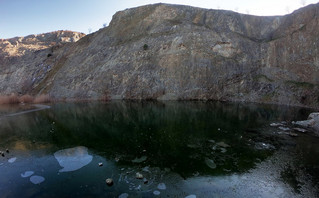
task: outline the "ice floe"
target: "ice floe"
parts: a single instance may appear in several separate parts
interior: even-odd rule
[[[11,163],[15,162],[17,158],[15,157],[11,158],[7,161],[10,163]]]
[[[34,184],[39,184],[45,181],[45,178],[41,176],[33,175],[35,176],[31,176],[30,179],[30,181]]]
[[[54,153],[54,156],[62,168],[59,172],[68,172],[77,170],[87,165],[91,162],[93,158],[92,156],[88,154],[88,150],[87,148],[82,146],[78,146],[78,147],[71,148],[62,150],[60,150]]]
[[[27,172],[20,174],[22,175],[20,176],[24,178],[29,177],[34,174],[34,171],[25,171]]]
[[[155,190],[153,193],[155,195],[160,195],[160,191]]]

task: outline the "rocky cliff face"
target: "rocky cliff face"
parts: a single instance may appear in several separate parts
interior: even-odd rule
[[[207,99],[233,101],[245,101],[302,105],[319,108],[319,4],[311,5],[286,16],[262,17],[245,15],[229,11],[203,9],[185,6],[161,4],[156,4],[126,10],[116,13],[109,26],[93,34],[88,35],[76,42],[59,47],[33,52],[28,56],[24,55],[18,58],[4,57],[2,48],[1,65],[0,77],[1,85],[6,84],[0,88],[0,93],[23,92],[36,94],[47,93],[56,98],[95,99],[106,97],[114,99],[149,99],[170,100]],[[25,79],[13,84],[12,79]],[[50,68],[43,72],[43,68]]]
[[[24,37],[17,37],[9,39],[0,39],[0,55],[3,57],[1,58],[20,57],[26,55],[30,53],[49,48],[58,45],[62,45],[63,43],[74,42],[78,41],[81,38],[86,34],[69,31],[57,31],[53,32],[44,34],[35,35],[31,35]]]
[[[61,48],[68,43],[76,42],[86,34],[68,31],[57,31],[49,33],[36,35],[31,35],[24,37],[17,37],[10,39],[0,39],[0,90],[1,95],[12,94],[10,93],[19,94],[28,94],[47,76],[52,69],[52,64],[48,64],[47,60],[52,54],[54,50]]]

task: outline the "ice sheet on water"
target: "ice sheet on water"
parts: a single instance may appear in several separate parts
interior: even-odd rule
[[[155,195],[160,195],[160,191],[155,190],[153,193]]]
[[[21,177],[26,178],[24,177],[29,177],[34,174],[34,171],[26,171],[26,172],[21,174]]]
[[[43,182],[44,180],[45,182],[45,178],[41,176],[33,175],[35,176],[31,176],[30,179],[30,181],[34,184],[39,184]]]
[[[15,157],[11,158],[7,161],[10,163],[11,163],[15,162],[17,158]]]
[[[64,168],[58,171],[60,172],[68,172],[77,170],[87,165],[91,162],[93,157],[92,156],[88,154],[88,150],[87,148],[82,146],[80,146],[76,147],[67,149],[60,150],[54,153],[54,155],[61,167],[63,167]]]

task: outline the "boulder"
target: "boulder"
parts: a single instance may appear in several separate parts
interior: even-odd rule
[[[296,125],[303,127],[312,129],[318,136],[319,134],[319,112],[314,112],[316,113],[312,113],[308,116],[308,120],[298,121],[295,122],[295,126]]]

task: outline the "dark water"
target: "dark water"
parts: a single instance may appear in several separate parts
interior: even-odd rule
[[[106,103],[52,104],[50,109],[43,106],[1,106],[0,111],[0,150],[5,151],[8,147],[9,153],[5,153],[5,157],[0,157],[0,197],[188,197],[244,197],[317,197],[319,172],[319,140],[309,132],[305,134],[298,133],[299,137],[289,137],[289,133],[268,125],[274,122],[301,120],[306,119],[311,110],[281,106],[209,102],[117,102]],[[114,183],[111,187],[106,185],[105,180],[112,177]],[[144,179],[136,179],[137,173],[142,174]],[[42,109],[36,112],[32,109]]]

